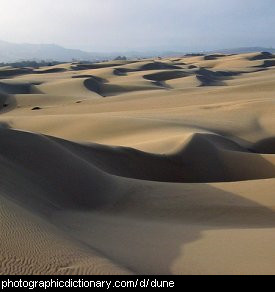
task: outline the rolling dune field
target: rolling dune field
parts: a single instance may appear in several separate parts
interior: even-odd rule
[[[267,52],[235,55],[216,54],[203,56],[114,61],[93,64],[69,63],[37,69],[0,67],[0,274],[199,274],[275,274],[275,56]]]

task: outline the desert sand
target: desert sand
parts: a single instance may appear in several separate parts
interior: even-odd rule
[[[275,56],[266,53],[235,55],[216,55],[129,61],[116,61],[93,64],[70,63],[38,69],[2,67],[0,73],[0,274],[269,274],[275,274]]]

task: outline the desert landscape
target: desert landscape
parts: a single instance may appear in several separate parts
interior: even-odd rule
[[[275,274],[275,268],[275,81],[275,55],[263,52],[245,54],[218,54],[134,60],[118,60],[91,64],[85,63],[65,63],[38,69],[5,67],[0,67],[0,218],[1,230],[0,253],[0,274],[173,274],[177,275],[208,274]]]

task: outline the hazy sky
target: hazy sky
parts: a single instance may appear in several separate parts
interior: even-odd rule
[[[55,43],[71,48],[77,48],[92,51],[164,50],[201,50],[248,46],[275,46],[275,0],[269,0],[123,0],[0,0],[0,39],[13,42],[44,43]]]

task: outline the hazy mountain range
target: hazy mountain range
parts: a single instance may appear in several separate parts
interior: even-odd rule
[[[63,48],[63,47],[53,44],[29,44],[25,43],[19,44],[11,43],[3,41],[0,41],[0,62],[12,62],[26,60],[35,60],[39,61],[44,60],[71,61],[72,59],[89,60],[95,59],[101,57],[91,53],[86,52],[79,50]]]
[[[66,62],[74,60],[81,60],[92,61],[108,59],[114,58],[119,55],[123,55],[129,58],[145,57],[162,56],[169,56],[185,54],[191,52],[167,51],[129,52],[120,52],[106,53],[88,52],[84,51],[75,49],[68,49],[58,45],[52,44],[32,44],[24,43],[20,44],[0,41],[0,62],[6,63],[27,60],[34,60],[39,61],[43,60],[48,61],[54,61]],[[241,48],[225,49],[208,52],[206,53],[211,53],[218,52],[231,54],[236,53],[242,53],[260,51],[267,51],[275,53],[275,49],[270,48],[258,47],[249,47],[245,48]]]

